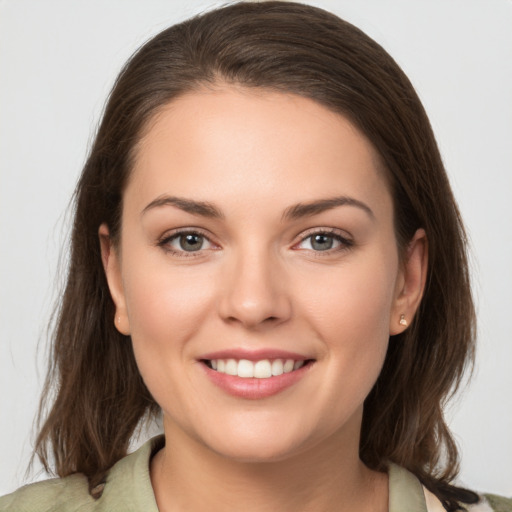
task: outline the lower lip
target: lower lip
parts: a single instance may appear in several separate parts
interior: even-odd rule
[[[275,395],[290,387],[304,377],[314,363],[310,362],[299,369],[273,377],[260,379],[256,378],[242,378],[215,371],[203,363],[201,363],[207,375],[213,383],[224,391],[233,396],[253,400],[261,399]]]

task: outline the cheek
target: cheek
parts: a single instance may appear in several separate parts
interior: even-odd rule
[[[211,314],[214,291],[212,281],[206,277],[198,279],[197,272],[192,276],[190,270],[184,267],[172,267],[165,262],[165,258],[158,258],[159,261],[146,261],[143,265],[136,258],[126,262],[126,267],[130,266],[130,270],[124,274],[130,277],[124,284],[132,340],[137,358],[156,361],[168,354],[173,356],[165,359],[166,362],[179,360],[188,347],[187,343]]]
[[[366,258],[355,258],[346,264],[331,269],[328,275],[324,273],[309,277],[303,284],[303,297],[308,297],[307,303],[303,303],[306,310],[305,316],[314,329],[316,336],[322,340],[326,356],[329,360],[327,382],[332,382],[338,391],[327,398],[335,415],[346,413],[343,405],[352,404],[347,408],[351,409],[360,406],[373,386],[381,370],[387,351],[389,340],[389,320],[393,303],[396,274],[398,267],[398,259],[393,252],[386,254],[381,251]]]
[[[207,323],[213,307],[213,287],[206,277],[202,279],[193,278],[186,269],[171,269],[166,265],[132,265],[132,271],[126,274],[130,276],[125,285],[125,290],[133,349],[138,368],[145,383],[154,398],[167,412],[172,411],[172,415],[184,415],[189,396],[185,392],[191,393],[194,388],[194,383],[189,381],[188,368],[196,362],[192,356],[198,331]]]
[[[301,286],[300,295],[304,301],[304,306],[319,329],[329,335],[330,339],[345,338],[349,339],[357,337],[360,344],[371,343],[375,337],[387,339],[389,335],[389,320],[393,304],[396,272],[396,265],[386,265],[377,259],[372,265],[361,263],[333,268],[331,272],[311,274],[304,279]]]

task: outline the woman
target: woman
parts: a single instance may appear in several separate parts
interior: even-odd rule
[[[69,276],[56,331],[50,384],[59,390],[38,438],[38,453],[47,467],[52,454],[60,480],[32,485],[2,499],[0,510],[203,510],[415,510],[457,510],[464,506],[490,510],[495,498],[483,498],[450,484],[457,473],[457,450],[444,421],[441,404],[460,381],[473,353],[474,321],[462,225],[426,115],[408,80],[385,51],[354,27],[321,10],[290,3],[238,4],[211,12],[162,32],[138,51],[118,77],[77,189]],[[141,420],[162,410],[165,435],[125,458],[130,439]]]

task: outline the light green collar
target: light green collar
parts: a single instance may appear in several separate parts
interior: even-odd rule
[[[119,492],[121,487],[126,493],[127,505],[136,505],[135,509],[147,512],[158,512],[150,478],[149,465],[152,455],[162,448],[165,442],[164,435],[152,438],[136,451],[118,462],[109,473],[102,500],[106,504],[111,501],[119,506]],[[414,475],[405,469],[394,464],[390,464],[389,471],[389,512],[427,512],[426,504],[422,485]]]
[[[389,512],[427,512],[425,497],[421,483],[414,475],[405,469],[394,464],[390,464],[389,471]]]

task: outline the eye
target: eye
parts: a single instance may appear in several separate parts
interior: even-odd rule
[[[165,249],[175,254],[192,253],[213,248],[214,246],[208,238],[202,234],[197,232],[190,231],[186,232],[179,232],[165,238],[158,244]]]
[[[296,246],[297,248],[315,251],[315,252],[332,251],[340,250],[351,246],[352,242],[338,234],[330,232],[317,232],[309,235],[302,239]]]

